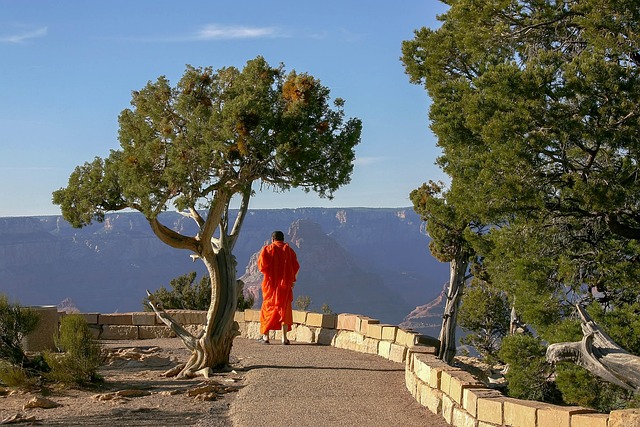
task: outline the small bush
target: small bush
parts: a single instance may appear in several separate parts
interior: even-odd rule
[[[298,310],[303,311],[307,311],[311,303],[312,302],[310,297],[308,296],[301,296],[303,295],[299,296],[298,297],[295,302],[295,306]]]
[[[26,356],[22,347],[22,339],[36,328],[39,320],[38,314],[31,309],[22,307],[18,304],[9,303],[8,298],[4,295],[0,294],[0,360],[6,360],[9,364],[23,368],[31,368],[31,362]]]
[[[209,310],[211,298],[211,288],[209,276],[203,276],[198,283],[196,280],[197,272],[192,272],[170,280],[171,291],[163,286],[151,294],[155,300],[160,302],[165,309]],[[238,293],[237,309],[240,311],[250,308],[254,305],[254,297],[245,298],[243,291],[244,282],[238,281],[239,288]],[[143,301],[144,311],[152,311],[148,304],[149,299],[147,296]]]
[[[59,332],[55,338],[55,344],[62,354],[50,353],[45,353],[45,359],[51,370],[44,376],[49,380],[66,384],[73,384],[82,385],[95,382],[100,380],[97,370],[103,361],[103,357],[101,347],[95,340],[85,319],[78,315],[69,315],[62,318]]]
[[[506,376],[508,383],[507,389],[509,397],[528,400],[535,400],[555,403],[559,403],[560,399],[559,394],[553,382],[549,381],[552,373],[552,368],[546,361],[545,355],[546,349],[539,338],[524,334],[515,334],[504,338],[498,354],[499,358],[510,366]]]
[[[14,387],[24,389],[30,389],[35,387],[38,379],[30,375],[28,371],[18,366],[13,365],[5,361],[0,361],[0,383],[8,387]]]

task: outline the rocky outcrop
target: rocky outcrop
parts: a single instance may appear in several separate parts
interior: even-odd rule
[[[447,294],[449,283],[445,281],[441,291],[436,298],[422,305],[416,307],[407,315],[399,326],[409,329],[415,330],[433,336],[437,336],[442,324],[443,315],[446,303]]]
[[[410,309],[410,304],[404,301],[397,290],[386,288],[383,278],[378,274],[368,271],[356,262],[355,258],[332,237],[324,232],[319,224],[308,219],[300,219],[293,222],[288,229],[287,240],[296,251],[301,268],[294,291],[294,302],[298,296],[307,296],[312,299],[309,309],[319,311],[325,303],[334,312],[366,313],[389,323],[398,323]],[[258,308],[261,300],[260,289],[262,276],[257,267],[258,251],[253,255],[241,280],[245,283],[245,290],[255,296]]]

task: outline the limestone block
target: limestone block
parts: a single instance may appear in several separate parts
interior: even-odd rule
[[[504,403],[504,421],[506,425],[517,427],[537,427],[537,410],[548,406],[548,404],[532,401],[508,398],[505,398]]]
[[[294,324],[303,324],[303,325],[307,323],[307,318],[308,312],[299,310],[293,310],[292,313],[293,320]]]
[[[337,334],[337,330],[332,328],[331,329],[325,328],[319,328],[315,330],[316,342],[322,345],[331,345],[333,342]]]
[[[315,342],[315,334],[314,329],[308,327],[303,325],[299,325],[296,330],[296,341],[300,342],[313,343]]]
[[[258,322],[260,321],[260,310],[251,309],[247,309],[244,313],[245,313],[245,322],[249,322],[253,321]]]
[[[356,325],[357,315],[345,313],[341,313],[343,314],[338,314],[337,319],[337,324],[336,328],[342,330],[356,331]]]
[[[477,400],[477,412],[476,417],[479,421],[483,421],[499,425],[503,425],[503,405],[505,398],[501,396],[499,397],[479,397]],[[474,389],[466,389],[470,391]]]
[[[391,346],[392,343],[388,341],[380,341],[378,345],[378,355],[386,359],[389,359],[390,352]]]
[[[450,390],[451,378],[454,371],[461,371],[461,369],[459,368],[449,366],[445,366],[440,368],[442,371],[440,378],[440,384],[439,388],[444,394],[450,395]],[[437,367],[433,369],[438,369]]]
[[[381,338],[386,341],[390,341],[393,342],[395,341],[397,332],[399,328],[397,326],[393,325],[382,325],[382,334]]]
[[[374,339],[367,337],[365,337],[362,342],[362,343],[359,347],[358,351],[362,353],[377,355],[378,353],[378,346],[379,340]]]
[[[458,407],[453,407],[452,420],[451,424],[455,427],[476,427],[476,419],[468,413],[462,409]]]
[[[58,331],[58,324],[59,318],[56,306],[52,305],[50,306],[35,306],[27,307],[38,315],[39,319],[38,323],[33,331],[22,339],[22,346],[25,351],[55,350],[54,336]]]
[[[335,329],[337,316],[334,314],[325,314],[309,312],[306,319],[306,325],[312,327],[330,328]]]
[[[405,370],[405,384],[410,394],[415,398],[417,395],[417,391],[418,381],[416,376],[410,371]]]
[[[99,324],[106,325],[132,325],[132,313],[111,313],[109,314],[100,314],[98,318]]]
[[[410,348],[414,346],[415,342],[415,338],[418,334],[412,331],[410,331],[399,328],[396,333],[396,337],[395,342],[400,345]]]
[[[415,388],[416,386],[416,393],[414,397],[419,404],[422,400],[422,395],[427,392],[428,386],[421,381],[414,375],[413,376],[414,378],[416,383]]]
[[[97,339],[99,339],[100,335],[102,331],[102,326],[97,324],[89,324],[89,330],[92,336],[92,338]]]
[[[382,325],[380,324],[369,324],[367,328],[367,330],[365,334],[366,336],[377,340],[381,340],[382,338]]]
[[[157,326],[138,326],[138,336],[140,340],[146,339],[167,338],[171,338],[176,337],[175,333],[169,327],[165,326],[155,325]]]
[[[572,415],[571,420],[571,425],[575,427],[608,427],[609,414],[597,414],[580,414]],[[640,427],[640,418],[635,424],[625,424],[625,426],[629,426],[633,425],[637,427]]]
[[[442,399],[442,412],[441,414],[444,419],[447,423],[451,425],[452,423],[453,411],[454,407],[454,403],[452,399],[444,393],[443,392]]]
[[[340,330],[339,329],[333,344],[336,348],[349,349],[354,335],[360,335],[353,332],[345,330]]]
[[[257,322],[245,322],[245,326],[244,333],[243,337],[250,339],[256,339],[260,338],[261,335],[260,330],[260,324]]]
[[[94,324],[94,325],[98,324],[99,313],[78,313],[78,315],[82,316],[89,325]]]
[[[608,427],[640,427],[640,409],[636,409],[618,410],[613,410],[609,415],[609,422]]]
[[[167,313],[178,323],[182,325],[200,325],[206,322],[207,311],[193,310],[166,310]],[[157,319],[157,323],[162,323],[161,319]]]
[[[429,384],[430,374],[430,367],[422,358],[418,357],[420,355],[413,355],[413,367],[412,369],[418,377],[421,380],[427,384]]]
[[[545,405],[545,407],[538,409],[537,413],[538,419],[538,427],[571,427],[571,417],[576,414],[594,413],[595,411],[581,407],[573,406],[567,406]]]
[[[502,394],[499,391],[490,389],[483,389],[469,388],[463,390],[463,398],[462,405],[463,409],[472,415],[472,416],[477,418],[477,403],[479,399],[484,398],[504,398]]]
[[[434,388],[438,388],[446,394],[449,394],[451,375],[450,377],[450,372],[455,371],[460,371],[460,368],[454,367],[445,364],[443,365],[438,365],[430,366],[429,385]]]
[[[471,374],[462,370],[460,371],[447,371],[443,372],[443,377],[445,374],[450,377],[450,382],[448,394],[457,404],[462,404],[464,389],[471,388],[485,388],[485,385]]]
[[[406,347],[398,345],[394,343],[390,343],[390,350],[388,359],[394,362],[399,363],[404,363],[406,358],[407,351]]]
[[[137,312],[131,313],[132,319],[132,324],[138,326],[152,326],[156,324],[156,314],[152,312]]]
[[[426,390],[421,396],[421,404],[429,409],[432,413],[437,414],[442,414],[442,401],[443,395],[441,391],[427,386]]]
[[[99,338],[103,340],[134,340],[139,339],[138,326],[128,325],[124,325],[102,324],[102,331]]]
[[[371,324],[380,324],[379,320],[370,318],[366,316],[364,316],[358,315],[356,321],[356,332],[358,332],[364,335],[368,334],[367,333],[368,327]]]
[[[234,315],[234,321],[238,322],[239,324],[245,322],[245,312],[243,311],[236,311]]]

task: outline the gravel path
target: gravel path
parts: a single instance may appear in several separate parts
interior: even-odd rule
[[[244,377],[242,389],[225,401],[213,406],[208,415],[198,423],[201,427],[308,426],[417,426],[446,427],[445,421],[418,404],[408,392],[404,383],[404,365],[389,361],[379,357],[331,347],[292,342],[288,347],[277,341],[267,345],[243,338],[236,338],[232,352],[238,373]]]

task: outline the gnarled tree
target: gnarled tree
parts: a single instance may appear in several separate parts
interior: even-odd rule
[[[640,118],[640,9],[637,2],[606,0],[561,1],[485,0],[446,0],[449,9],[438,18],[442,24],[438,29],[420,28],[413,39],[403,43],[403,60],[412,83],[423,84],[433,102],[428,113],[443,154],[437,161],[457,189],[446,198],[454,205],[490,227],[487,237],[493,247],[481,254],[492,284],[516,300],[516,311],[546,341],[553,342],[558,325],[569,320],[575,303],[585,304],[602,313],[594,316],[621,346],[636,354],[640,348],[638,341],[623,336],[636,337],[640,270]]]
[[[452,362],[456,352],[456,336],[457,316],[466,281],[469,277],[468,270],[470,260],[474,254],[474,250],[466,236],[473,225],[466,215],[446,200],[448,192],[443,189],[443,184],[431,181],[412,191],[410,195],[415,210],[426,223],[426,230],[431,240],[429,247],[432,255],[440,261],[450,263],[450,277],[442,323],[439,339],[440,343],[438,357],[448,363]]]
[[[204,327],[196,337],[182,329],[155,305],[154,310],[168,323],[172,325],[193,354],[179,375],[188,376],[199,370],[228,364],[233,337],[238,333],[233,320],[237,301],[236,262],[232,252],[248,209],[253,183],[283,191],[297,186],[330,198],[335,190],[349,182],[355,156],[354,148],[360,141],[361,123],[357,118],[345,119],[342,100],[338,98],[330,105],[329,89],[311,75],[285,71],[282,65],[274,69],[261,56],[246,63],[242,70],[232,67],[218,69],[188,67],[175,88],[163,76],[132,93],[131,108],[123,110],[119,117],[119,139],[121,148],[76,168],[69,178],[68,187],[53,192],[53,203],[60,205],[64,218],[77,228],[104,219],[105,212],[132,209],[142,212],[159,239],[172,247],[189,251],[204,263],[210,276],[211,302]],[[159,215],[172,206],[195,221],[198,232],[194,235],[185,235],[163,224]],[[229,207],[234,196],[239,200],[240,207],[236,218],[230,218]]]

